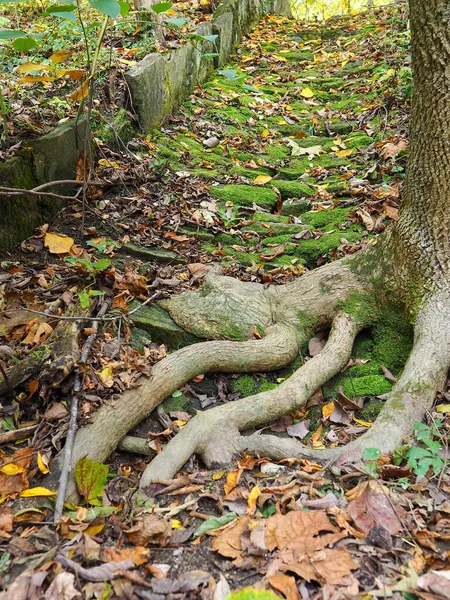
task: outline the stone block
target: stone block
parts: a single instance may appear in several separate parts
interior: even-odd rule
[[[270,10],[269,8],[271,14],[280,15],[290,17],[292,17],[292,13],[290,0],[270,0]]]
[[[170,349],[176,349],[200,341],[197,337],[187,332],[175,323],[169,314],[160,305],[154,304],[144,306],[132,315],[132,320],[136,327],[146,332],[150,335],[151,341],[160,344],[164,344]],[[133,303],[130,308],[134,308],[138,305]]]
[[[125,243],[122,249],[122,253],[135,256],[145,261],[156,262],[162,264],[185,264],[188,262],[186,258],[172,251],[161,248],[139,246],[132,243]]]
[[[223,67],[228,61],[228,59],[233,50],[235,42],[233,24],[234,26],[234,16],[233,12],[225,12],[216,17],[213,22],[213,27],[214,33],[218,34],[218,52],[219,56],[217,62],[219,67]]]
[[[35,174],[38,183],[67,179],[75,179],[78,158],[90,143],[88,123],[86,117],[72,119],[58,126],[48,134],[33,140],[32,145],[34,152]],[[61,188],[56,191],[67,191],[67,188]]]
[[[165,115],[165,80],[166,60],[161,54],[153,53],[148,55],[141,61],[134,66],[125,74],[125,78],[129,87],[133,101],[133,105],[138,114],[141,128],[145,131],[158,126]]]

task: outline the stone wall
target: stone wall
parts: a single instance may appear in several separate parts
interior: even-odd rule
[[[12,158],[0,164],[0,186],[23,189],[30,189],[42,183],[66,179],[75,179],[77,161],[85,147],[86,137],[88,129],[86,119],[82,118],[78,120],[74,119],[62,124],[46,135],[27,143],[27,149],[19,152]],[[0,196],[0,256],[9,250],[16,244],[32,234],[36,227],[52,218],[63,207],[58,200],[41,197],[14,196],[10,197]],[[61,193],[70,193],[72,188],[55,188],[51,190]]]
[[[148,55],[125,74],[132,100],[133,106],[137,113],[141,129],[145,131],[159,126],[166,115],[171,114],[174,110],[190,93],[194,87],[206,80],[214,68],[224,66],[233,50],[237,47],[243,35],[249,33],[262,17],[267,8],[271,14],[291,15],[290,0],[222,0],[215,12],[211,22],[202,22],[197,31],[200,36],[218,35],[215,45],[207,41],[197,42],[195,46],[188,42],[181,47],[163,55],[155,53]],[[203,55],[217,52],[217,56],[214,60]]]

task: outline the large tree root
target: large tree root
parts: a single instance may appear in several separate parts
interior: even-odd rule
[[[198,453],[209,467],[219,467],[228,464],[234,456],[245,451],[278,460],[285,458],[304,458],[330,461],[353,462],[361,459],[364,448],[375,447],[384,453],[392,452],[410,431],[414,423],[421,421],[434,402],[436,393],[444,384],[450,364],[450,303],[448,298],[434,297],[419,313],[416,323],[413,349],[401,377],[390,394],[384,407],[373,427],[358,439],[344,446],[323,450],[315,450],[306,447],[294,440],[267,435],[242,436],[240,432],[256,425],[269,422],[302,406],[316,389],[341,370],[350,357],[353,341],[358,329],[355,320],[344,313],[336,317],[330,337],[324,349],[276,389],[206,411],[198,415],[186,426],[148,466],[141,480],[141,494],[146,497],[146,487],[153,481],[170,478],[179,470],[192,453]]]
[[[87,425],[78,431],[72,455],[72,466],[85,455],[91,460],[104,461],[117,447],[128,431],[137,425],[154,410],[157,405],[169,396],[183,384],[198,374],[215,371],[234,372],[246,372],[277,369],[287,365],[293,361],[297,355],[301,338],[299,334],[283,325],[274,325],[268,331],[266,337],[260,340],[250,340],[246,342],[218,341],[205,342],[184,348],[165,358],[153,367],[151,377],[140,388],[127,391],[117,401],[105,405],[96,413],[92,424]],[[60,474],[62,462],[62,453],[52,464],[51,474],[45,484],[55,487]],[[75,490],[73,478],[68,485],[67,498],[73,497]]]

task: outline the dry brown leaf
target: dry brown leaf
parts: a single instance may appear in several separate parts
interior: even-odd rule
[[[241,554],[242,550],[241,537],[244,532],[247,531],[249,521],[249,517],[241,517],[232,522],[231,526],[226,528],[222,533],[213,540],[212,545],[213,550],[220,553],[223,556],[231,558],[238,558]]]
[[[139,520],[133,528],[125,532],[127,535],[130,542],[138,545],[145,546],[150,543],[165,546],[170,540],[172,536],[172,530],[169,522],[159,515],[153,514],[145,514],[142,519]]]
[[[298,600],[300,597],[299,593],[297,589],[294,577],[283,574],[277,574],[279,575],[274,575],[266,579],[266,580],[275,590],[279,592],[288,600]]]
[[[53,329],[48,323],[42,322],[31,322],[33,323],[29,330],[26,336],[21,342],[22,345],[36,345],[42,343],[53,333]]]
[[[400,517],[404,516],[405,512],[403,508],[397,504],[394,509],[393,505],[389,498],[389,490],[378,481],[371,480],[364,483],[360,488],[358,496],[348,504],[348,512],[357,526],[363,531],[367,533],[376,525],[380,525],[392,534],[396,533],[401,529],[402,525]]]
[[[68,415],[68,411],[65,406],[61,403],[55,402],[43,415],[44,419],[51,421],[55,421],[64,418]]]
[[[44,245],[48,248],[50,253],[55,254],[68,254],[74,242],[73,238],[60,234],[53,233],[47,232],[44,238]]]
[[[296,573],[299,576],[309,582],[313,580],[334,585],[341,585],[347,582],[352,570],[357,569],[359,565],[355,562],[347,551],[343,549],[324,549],[311,553],[305,553],[301,556],[295,556],[296,561],[282,566],[282,570]],[[284,558],[286,554],[286,550],[280,553],[280,558]]]
[[[109,547],[105,549],[102,555],[102,560],[105,562],[121,562],[127,559],[131,559],[137,567],[144,564],[150,559],[150,550],[143,546],[134,546],[134,547],[118,549],[114,547]]]
[[[330,543],[334,543],[343,538],[346,534],[340,531],[329,522],[325,511],[303,512],[290,512],[285,515],[277,514],[268,518],[266,522],[265,542],[270,552],[276,548],[283,549],[287,547],[296,549],[302,552],[313,552],[323,548]]]
[[[13,516],[10,507],[2,506],[0,509],[0,538],[4,538],[8,539],[11,538],[10,532],[13,531]]]

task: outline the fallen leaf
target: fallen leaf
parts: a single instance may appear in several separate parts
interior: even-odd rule
[[[236,487],[238,483],[242,473],[242,469],[238,469],[232,471],[228,473],[225,485],[224,486],[224,493],[227,494],[233,489]]]
[[[311,98],[314,96],[314,92],[309,88],[304,88],[300,91],[300,95],[305,98]]]
[[[75,577],[72,573],[65,572],[61,572],[57,574],[44,595],[44,600],[72,600],[75,598],[81,597],[81,593],[74,587]]]
[[[44,245],[48,248],[50,253],[55,254],[65,254],[69,253],[71,248],[75,241],[70,237],[55,233],[47,232],[44,238]]]
[[[102,560],[105,562],[121,562],[127,559],[131,559],[136,566],[144,565],[150,559],[150,549],[143,546],[132,546],[134,547],[118,549],[114,547],[109,547],[104,550],[102,554]]]
[[[57,492],[53,491],[41,486],[37,486],[39,487],[30,488],[20,493],[20,497],[37,497],[42,496],[49,497],[57,495]]]
[[[228,527],[217,537],[212,541],[212,549],[223,556],[230,558],[236,558],[240,556],[242,551],[241,536],[247,529],[249,521],[249,517],[240,517],[229,527]]]
[[[78,101],[82,100],[87,97],[87,96],[89,92],[89,79],[86,79],[80,87],[75,90],[71,95],[70,93],[70,99],[74,101]]]
[[[392,500],[389,497],[389,489],[377,481],[370,480],[360,487],[359,495],[348,504],[348,512],[357,526],[366,533],[371,530],[374,526],[379,525],[385,528],[389,533],[393,534],[399,531],[402,527],[401,517],[405,515],[405,511],[397,503],[394,508]]]
[[[296,584],[294,577],[283,574],[279,574],[267,578],[266,580],[275,590],[279,592],[288,600],[298,600],[300,597]]]
[[[250,516],[254,514],[256,511],[256,507],[257,501],[260,495],[261,495],[261,491],[259,487],[257,485],[252,488],[252,489],[249,495],[248,500],[248,508],[246,512],[246,514]]]
[[[271,176],[265,175],[258,175],[254,180],[254,182],[253,183],[257,185],[264,185],[271,181],[273,179]]]

